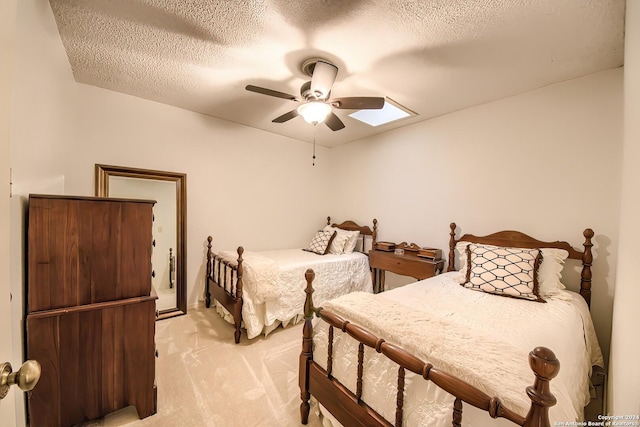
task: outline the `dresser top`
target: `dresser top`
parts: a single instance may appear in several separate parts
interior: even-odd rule
[[[120,202],[147,203],[151,204],[155,204],[156,200],[140,199],[119,198],[107,197],[81,196],[65,195],[39,194],[29,194],[29,200],[36,198],[39,199],[64,199],[68,200],[91,201]]]

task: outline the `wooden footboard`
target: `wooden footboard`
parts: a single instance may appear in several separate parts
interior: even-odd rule
[[[208,243],[205,287],[205,299],[206,307],[210,308],[212,297],[226,308],[234,317],[235,332],[234,333],[235,343],[239,343],[241,335],[243,295],[243,283],[242,281],[243,269],[242,265],[243,261],[242,255],[244,251],[243,247],[238,247],[237,251],[238,257],[236,262],[231,262],[223,259],[211,251],[213,238],[209,235],[207,239]]]
[[[422,376],[455,397],[452,413],[452,426],[461,427],[463,402],[488,412],[492,418],[502,417],[511,421],[518,425],[528,427],[550,427],[548,411],[557,401],[550,391],[549,381],[558,374],[560,365],[553,352],[545,347],[538,347],[529,353],[529,364],[535,375],[535,382],[526,391],[531,401],[529,412],[525,418],[502,406],[499,398],[489,396],[466,382],[419,359],[400,347],[387,342],[363,328],[348,321],[335,314],[321,308],[315,308],[312,301],[314,272],[310,268],[305,274],[306,282],[305,320],[303,330],[303,341],[299,367],[299,383],[302,401],[300,408],[302,424],[307,424],[310,408],[309,401],[311,394],[344,425],[353,426],[401,426],[403,421],[404,386],[406,369]],[[362,400],[362,385],[364,360],[364,346],[369,347],[384,355],[398,365],[397,401],[395,423],[390,423]],[[333,328],[338,328],[359,342],[358,355],[357,384],[355,394],[332,377],[332,364]],[[327,369],[323,368],[313,360],[313,331],[312,320],[313,314],[330,324],[329,334]]]

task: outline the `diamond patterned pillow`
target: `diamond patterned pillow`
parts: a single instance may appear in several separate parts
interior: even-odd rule
[[[542,252],[537,249],[498,247],[473,244],[469,244],[466,249],[468,262],[464,286],[470,289],[501,295],[541,302],[546,302],[538,295],[538,268],[542,260]]]
[[[332,241],[336,235],[336,231],[331,231],[319,230],[315,235],[310,244],[308,248],[304,250],[318,254],[323,255],[327,253],[329,249],[330,245]]]

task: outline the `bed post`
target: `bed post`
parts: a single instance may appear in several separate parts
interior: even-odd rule
[[[532,403],[524,423],[522,427],[550,427],[549,414],[549,407],[556,405],[556,399],[550,391],[549,381],[558,375],[560,364],[553,352],[547,348],[543,347],[537,347],[529,353],[529,364],[535,375],[534,385],[527,387],[526,391]]]
[[[330,225],[331,223],[331,217],[329,216],[327,216],[327,225]]]
[[[301,392],[300,396],[302,400],[300,407],[301,423],[307,425],[310,409],[309,401],[310,397],[309,388],[309,363],[313,360],[312,347],[312,342],[313,330],[312,321],[314,310],[312,298],[313,290],[312,285],[315,275],[313,269],[308,269],[305,273],[305,278],[307,283],[305,291],[306,295],[304,310],[304,319],[302,347],[302,351],[300,355],[299,374],[299,384]]]
[[[212,244],[212,236],[207,236],[207,262],[205,282],[205,300],[206,308],[209,308],[211,304],[211,296],[209,286],[209,279],[212,272],[212,250],[211,252]]]
[[[237,300],[234,306],[233,314],[235,327],[236,329],[234,333],[235,343],[238,344],[240,340],[241,334],[242,312],[242,308],[243,302],[242,298],[243,294],[243,284],[242,280],[243,274],[243,265],[242,267],[243,260],[242,255],[244,251],[243,247],[241,245],[237,250],[238,255],[237,276],[236,291],[235,296]]]
[[[377,236],[377,219],[374,218],[373,221],[372,243],[372,250],[376,248]],[[363,244],[363,250],[364,248],[364,242]]]
[[[455,235],[456,224],[452,222],[450,225],[450,230],[449,253],[449,258],[448,263],[447,272],[455,271],[455,248],[456,244]]]
[[[585,249],[582,258],[582,262],[583,266],[581,274],[581,286],[580,293],[586,301],[588,306],[590,307],[591,291],[591,280],[592,276],[591,267],[593,261],[593,257],[591,249],[593,245],[591,241],[594,235],[593,229],[587,228],[584,232],[585,241],[583,245]]]

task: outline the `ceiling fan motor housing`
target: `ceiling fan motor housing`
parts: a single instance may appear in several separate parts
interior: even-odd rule
[[[321,92],[317,91],[311,91],[311,81],[307,81],[302,85],[300,89],[300,93],[302,98],[307,101],[314,100],[319,100],[323,101],[329,98],[330,90],[325,97]]]

